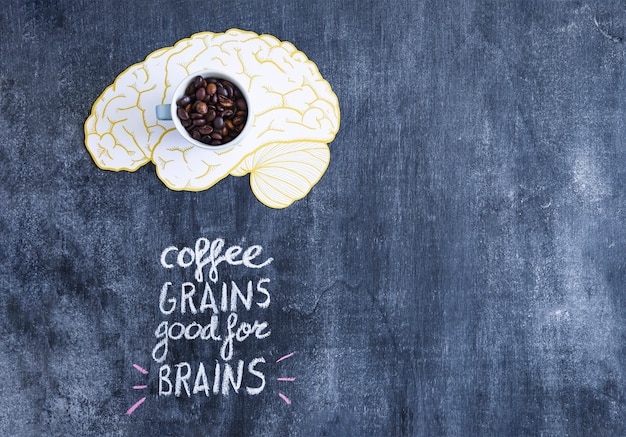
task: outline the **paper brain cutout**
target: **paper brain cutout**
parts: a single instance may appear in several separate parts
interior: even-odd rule
[[[154,163],[159,178],[172,190],[202,191],[209,188],[228,175],[241,176],[250,173],[250,185],[256,197],[268,207],[283,208],[304,197],[319,180],[327,168],[330,159],[327,143],[332,141],[339,127],[339,107],[337,98],[327,81],[323,79],[315,64],[288,42],[281,42],[272,36],[232,29],[224,33],[200,33],[152,53],[143,62],[133,65],[118,76],[96,101],[85,124],[86,146],[96,164],[102,169],[116,171],[134,171],[150,161]],[[234,76],[247,90],[255,109],[250,132],[240,144],[228,150],[216,151],[191,145],[176,130],[171,121],[157,120],[155,110],[156,105],[170,103],[174,89],[184,78],[195,72],[208,69],[223,70]]]

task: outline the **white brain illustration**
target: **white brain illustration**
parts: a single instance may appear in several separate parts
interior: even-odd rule
[[[261,202],[272,208],[283,208],[304,197],[319,180],[327,168],[330,159],[328,145],[334,138],[339,126],[339,107],[337,98],[327,81],[323,79],[315,64],[288,42],[281,42],[274,37],[236,29],[222,33],[200,33],[151,54],[144,61],[127,68],[97,99],[85,124],[86,146],[96,164],[102,169],[116,171],[134,171],[150,161],[154,163],[158,177],[172,190],[204,191],[228,175],[241,176],[249,173],[251,189]],[[193,146],[183,138],[170,121],[156,120],[156,105],[170,103],[175,86],[190,74],[207,69],[222,71],[234,76],[246,89],[255,109],[251,121],[251,130],[240,144],[225,151],[213,151],[209,148]]]

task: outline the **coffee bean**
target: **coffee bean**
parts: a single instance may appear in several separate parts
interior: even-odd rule
[[[177,106],[182,107],[183,107],[190,103],[191,102],[191,98],[188,96],[186,95],[177,101]]]
[[[224,107],[226,108],[230,108],[234,106],[234,103],[228,96],[220,95],[218,97],[219,104]]]
[[[213,127],[216,129],[220,129],[223,127],[224,123],[223,119],[221,116],[217,116],[213,121]]]
[[[182,120],[189,120],[189,114],[182,108],[178,108],[177,110],[177,114],[181,121]]]
[[[212,133],[213,131],[213,127],[209,125],[205,125],[199,128],[198,129],[199,133],[203,135],[208,135]]]
[[[227,80],[208,77],[195,76],[187,87],[183,96],[176,101],[177,109],[177,116],[191,137],[206,144],[213,145],[221,145],[230,142],[240,134],[247,120],[247,104],[240,91],[233,83]]]
[[[208,107],[206,103],[204,102],[200,102],[196,105],[196,109],[197,113],[202,114],[206,114],[208,111]]]

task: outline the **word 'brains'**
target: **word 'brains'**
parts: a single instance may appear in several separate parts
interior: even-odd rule
[[[212,392],[215,396],[219,394],[227,396],[232,389],[237,394],[244,384],[246,393],[253,396],[261,393],[265,387],[266,383],[264,374],[255,368],[259,363],[265,363],[265,359],[261,357],[253,360],[244,368],[244,360],[239,360],[235,370],[230,364],[215,362],[214,367],[208,364],[201,363],[195,368],[185,361],[174,365],[175,371],[168,365],[162,365],[159,370],[159,396],[168,396],[173,395],[177,397],[185,396],[190,397],[197,394],[203,394],[208,397]],[[250,377],[245,377],[249,381],[244,383],[244,377],[246,373],[244,369],[247,370],[247,374],[254,378],[254,381],[250,381]],[[212,383],[210,383],[210,376],[212,376]],[[207,368],[209,373],[207,376]]]

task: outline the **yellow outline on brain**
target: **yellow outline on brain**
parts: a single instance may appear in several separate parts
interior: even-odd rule
[[[203,32],[182,40],[173,46],[155,51],[142,62],[131,66],[119,75],[96,101],[85,123],[85,144],[94,161],[101,169],[115,171],[135,171],[149,161],[154,162],[158,176],[168,188],[175,190],[198,191],[206,190],[228,175],[241,176],[250,173],[250,185],[258,200],[271,208],[283,208],[304,197],[319,180],[327,168],[330,157],[328,146],[339,129],[340,112],[337,98],[327,81],[323,79],[315,64],[288,42],[282,42],[270,35],[259,35],[252,32],[232,29],[224,33]],[[222,70],[234,75],[247,90],[254,107],[253,126],[247,137],[236,147],[220,152],[194,146],[184,140],[169,121],[156,120],[155,105],[170,103],[175,86],[187,76],[204,69]]]

